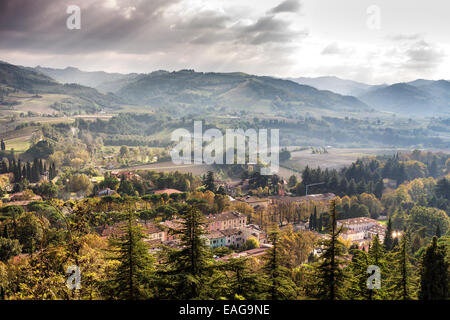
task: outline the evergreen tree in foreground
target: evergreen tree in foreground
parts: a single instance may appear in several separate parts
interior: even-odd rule
[[[130,300],[145,299],[150,297],[149,283],[151,279],[153,271],[153,257],[149,254],[147,244],[143,241],[145,237],[141,228],[137,223],[134,214],[130,212],[127,224],[122,227],[123,235],[118,239],[111,239],[111,243],[114,248],[117,255],[115,259],[119,261],[119,265],[115,273],[113,281],[113,292],[115,298],[126,300]]]
[[[432,243],[427,247],[425,252],[422,257],[420,272],[420,282],[419,299],[424,300],[433,300],[448,299],[449,262],[445,260],[446,251],[444,246],[438,246],[436,235],[432,240]]]
[[[294,299],[296,296],[296,287],[290,276],[287,268],[281,265],[280,245],[279,241],[280,237],[278,225],[275,225],[273,230],[269,236],[272,246],[268,251],[266,257],[266,263],[263,269],[268,278],[268,287],[269,299],[274,300],[283,300]]]
[[[392,285],[390,289],[394,299],[406,300],[410,300],[415,298],[416,290],[416,281],[414,273],[413,268],[410,261],[412,259],[409,254],[409,245],[408,234],[404,233],[402,237],[396,252],[393,253],[393,275],[391,281]]]
[[[343,228],[337,228],[336,203],[332,201],[330,210],[329,239],[324,240],[321,242],[324,248],[322,254],[319,259],[319,263],[316,269],[318,280],[318,298],[328,300],[340,300],[345,298],[345,286],[344,288],[346,277],[343,267],[344,263],[343,256],[344,258],[345,247],[343,243],[338,240],[339,236]]]
[[[181,231],[181,244],[183,248],[169,253],[168,256],[167,267],[160,272],[163,280],[162,286],[166,287],[167,296],[162,298],[175,299],[184,299],[207,298],[208,282],[214,271],[210,249],[206,243],[206,239],[205,220],[199,208],[201,203],[197,201],[190,201],[183,218],[184,218],[183,227]]]

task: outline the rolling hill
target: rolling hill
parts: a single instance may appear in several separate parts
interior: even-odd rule
[[[300,84],[307,85],[314,87],[320,90],[328,90],[339,94],[346,95],[358,96],[367,92],[372,86],[364,83],[348,80],[343,79],[333,76],[323,76],[321,77],[306,77],[292,78],[288,79]]]
[[[62,84],[56,81],[50,77],[40,72],[31,69],[18,66],[3,62],[0,62],[0,86],[5,90],[18,90],[34,94],[62,94],[75,97],[82,100],[88,105],[104,107],[115,107],[120,103],[120,99],[112,94],[102,94],[93,88],[74,83]]]
[[[241,73],[210,73],[196,72],[192,70],[182,70],[175,72],[159,71],[140,77],[121,88],[116,94],[125,101],[135,104],[195,110],[200,111],[209,108],[225,110],[243,110],[261,112],[286,109],[299,110],[303,107],[313,107],[318,109],[341,110],[367,110],[368,106],[354,97],[341,95],[328,91],[322,91],[312,87],[298,84],[292,81],[252,75]]]
[[[359,97],[363,101],[379,110],[393,112],[406,115],[421,116],[433,116],[450,115],[450,82],[443,80],[435,81],[417,80],[411,83],[399,83],[373,90]]]

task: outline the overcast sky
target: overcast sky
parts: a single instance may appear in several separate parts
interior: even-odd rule
[[[37,65],[61,68],[72,66],[88,71],[104,70],[110,72],[149,72],[161,69],[167,70],[192,69],[199,71],[227,72],[238,71],[261,75],[288,77],[332,75],[373,84],[409,81],[417,78],[450,79],[450,18],[450,2],[446,0],[284,0],[59,0],[0,0],[0,60],[27,66]],[[68,4],[81,7],[81,30],[69,30],[66,26]]]

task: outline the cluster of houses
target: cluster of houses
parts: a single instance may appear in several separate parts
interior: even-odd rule
[[[213,248],[224,246],[240,248],[250,237],[255,238],[258,242],[262,243],[266,242],[266,237],[264,232],[256,225],[247,225],[247,216],[236,211],[228,211],[214,215],[209,215],[207,218],[207,227],[208,233],[206,236],[208,245]]]
[[[260,243],[266,243],[266,234],[256,225],[247,225],[247,217],[236,211],[228,211],[219,214],[209,215],[206,219],[206,224],[205,228],[207,232],[205,236],[206,243],[212,248],[223,247],[221,246],[240,248],[250,237],[254,238]],[[154,245],[162,244],[177,248],[179,244],[177,231],[181,230],[184,222],[180,219],[174,219],[172,220],[167,220],[158,224],[148,221],[138,221],[142,227],[148,243]],[[122,226],[127,222],[123,222],[110,226],[105,226],[98,231],[102,237],[108,237],[112,235],[120,235],[123,231]]]
[[[338,227],[342,226],[343,228],[342,235],[341,233],[343,239],[352,241],[360,243],[368,240],[372,240],[375,235],[379,235],[378,236],[381,242],[383,243],[386,231],[386,227],[380,224],[376,220],[366,217],[361,217],[357,218],[353,218],[341,220],[336,221]]]

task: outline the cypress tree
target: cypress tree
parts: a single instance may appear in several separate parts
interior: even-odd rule
[[[313,230],[316,230],[317,232],[317,209],[318,208],[314,207],[313,218]]]
[[[387,224],[386,233],[384,239],[384,245],[386,250],[388,251],[392,250],[393,246],[392,229],[392,224],[391,217],[390,217]]]
[[[323,228],[323,222],[322,218],[323,220],[322,214],[319,214],[317,221],[317,232],[321,232]]]
[[[441,237],[441,231],[439,225],[437,225],[436,232],[436,237],[439,238]]]
[[[443,246],[438,246],[436,235],[432,240],[432,242],[426,249],[422,257],[420,269],[420,282],[419,299],[424,300],[444,300],[448,298],[449,263],[446,259],[446,248]]]

